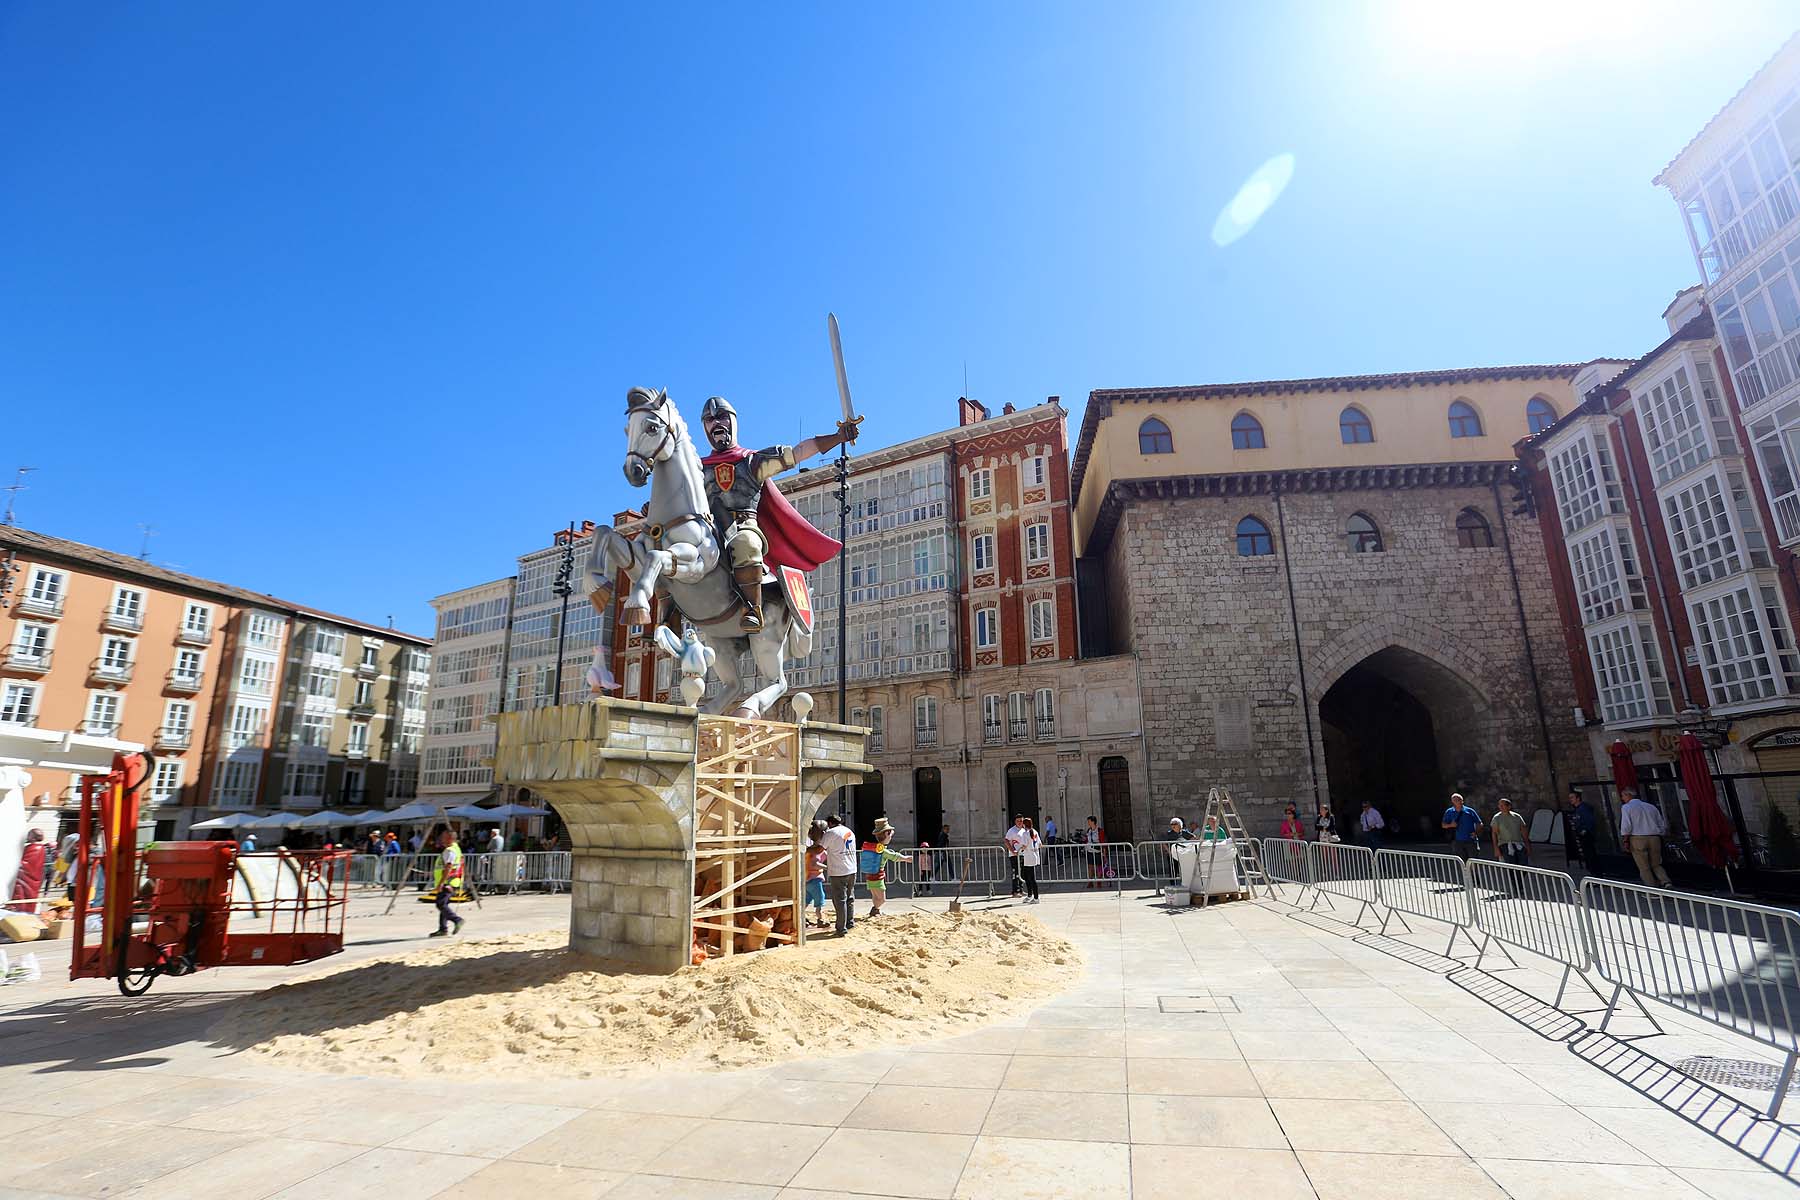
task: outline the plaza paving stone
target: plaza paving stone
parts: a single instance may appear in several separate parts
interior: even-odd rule
[[[1663,1036],[1632,1016],[1602,1036],[1592,996],[1572,997],[1572,1017],[1547,1010],[1557,977],[1547,963],[1478,973],[1444,956],[1441,929],[1384,939],[1323,914],[1267,902],[1168,912],[1148,892],[1052,894],[1028,912],[1083,946],[1087,975],[1072,991],[988,1027],[915,1046],[871,1044],[751,1071],[614,1080],[512,1075],[446,1080],[309,1073],[250,1059],[207,1042],[206,1028],[235,998],[313,969],[252,968],[160,981],[149,997],[126,1001],[102,981],[67,982],[67,942],[38,947],[46,979],[0,991],[0,1123],[13,1141],[0,1163],[0,1197],[359,1198],[605,1197],[609,1200],[776,1200],[1183,1197],[1219,1190],[1269,1200],[1459,1200],[1647,1197],[1746,1200],[1800,1195],[1800,1128],[1760,1118],[1767,1092],[1720,1092],[1669,1067],[1690,1053],[1771,1061],[1768,1051],[1660,1007]],[[390,916],[379,896],[355,900],[345,962],[424,944],[433,915],[405,898]],[[566,924],[567,897],[496,898],[470,914],[469,936],[502,937]]]

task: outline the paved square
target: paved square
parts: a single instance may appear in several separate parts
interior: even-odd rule
[[[46,980],[0,991],[0,1122],[12,1135],[0,1197],[31,1196],[475,1198],[509,1196],[827,1200],[832,1197],[1181,1198],[1221,1188],[1262,1200],[1444,1200],[1633,1197],[1744,1200],[1800,1194],[1800,1131],[1759,1117],[1768,1093],[1716,1091],[1662,1066],[1691,1054],[1768,1059],[1759,1048],[1663,1009],[1664,1036],[1633,1019],[1600,1036],[1594,1011],[1546,1022],[1542,1000],[1555,993],[1555,972],[1532,965],[1480,974],[1440,956],[1437,932],[1387,939],[1266,901],[1170,913],[1146,892],[1046,897],[1031,913],[1084,947],[1087,975],[1074,990],[999,1024],[918,1046],[856,1044],[841,1054],[739,1072],[614,1080],[522,1076],[444,1081],[298,1073],[209,1045],[205,1030],[235,995],[294,978],[307,968],[219,971],[159,983],[148,998],[125,1001],[97,981],[66,983],[67,943],[40,946]],[[346,962],[388,952],[428,931],[428,913],[382,914],[379,899],[357,899]],[[495,898],[473,917],[470,936],[502,937],[566,923],[567,897]]]

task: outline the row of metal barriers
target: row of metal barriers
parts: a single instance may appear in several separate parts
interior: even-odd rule
[[[569,851],[520,851],[466,855],[465,872],[483,894],[531,891],[561,892],[569,890],[572,873],[572,857]],[[422,852],[387,855],[358,854],[350,857],[349,880],[351,886],[368,889],[416,887],[429,886],[434,876],[439,854]]]
[[[1607,1004],[1603,1032],[1626,999],[1655,1025],[1642,1000],[1651,999],[1778,1050],[1786,1057],[1767,1113],[1779,1111],[1800,1059],[1800,914],[1790,910],[1589,876],[1579,882],[1561,871],[1451,855],[1279,839],[1261,839],[1260,856],[1273,887],[1295,886],[1309,910],[1341,900],[1358,906],[1352,922],[1359,925],[1366,914],[1379,915],[1383,934],[1393,920],[1410,917],[1440,922],[1451,928],[1444,954],[1452,957],[1461,937],[1475,949],[1477,967],[1491,949],[1520,949],[1562,965],[1554,1006],[1559,1008],[1571,980],[1578,978]]]

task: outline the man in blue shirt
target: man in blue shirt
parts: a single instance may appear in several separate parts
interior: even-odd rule
[[[1462,794],[1451,794],[1451,805],[1444,813],[1441,827],[1451,833],[1453,850],[1459,858],[1467,860],[1477,851],[1477,833],[1483,826],[1483,822],[1473,807],[1465,804]]]
[[[1568,863],[1571,867],[1579,861],[1585,873],[1593,873],[1598,867],[1596,843],[1597,818],[1593,806],[1587,804],[1580,790],[1571,786],[1568,798],[1569,807],[1565,815],[1565,849]]]

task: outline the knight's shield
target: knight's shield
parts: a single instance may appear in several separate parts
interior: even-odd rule
[[[786,603],[791,617],[799,625],[803,632],[810,635],[813,631],[814,621],[814,612],[804,573],[793,567],[784,565],[779,567],[779,574]]]
[[[735,481],[735,463],[721,463],[713,467],[714,480],[720,492],[725,493],[730,492]]]

